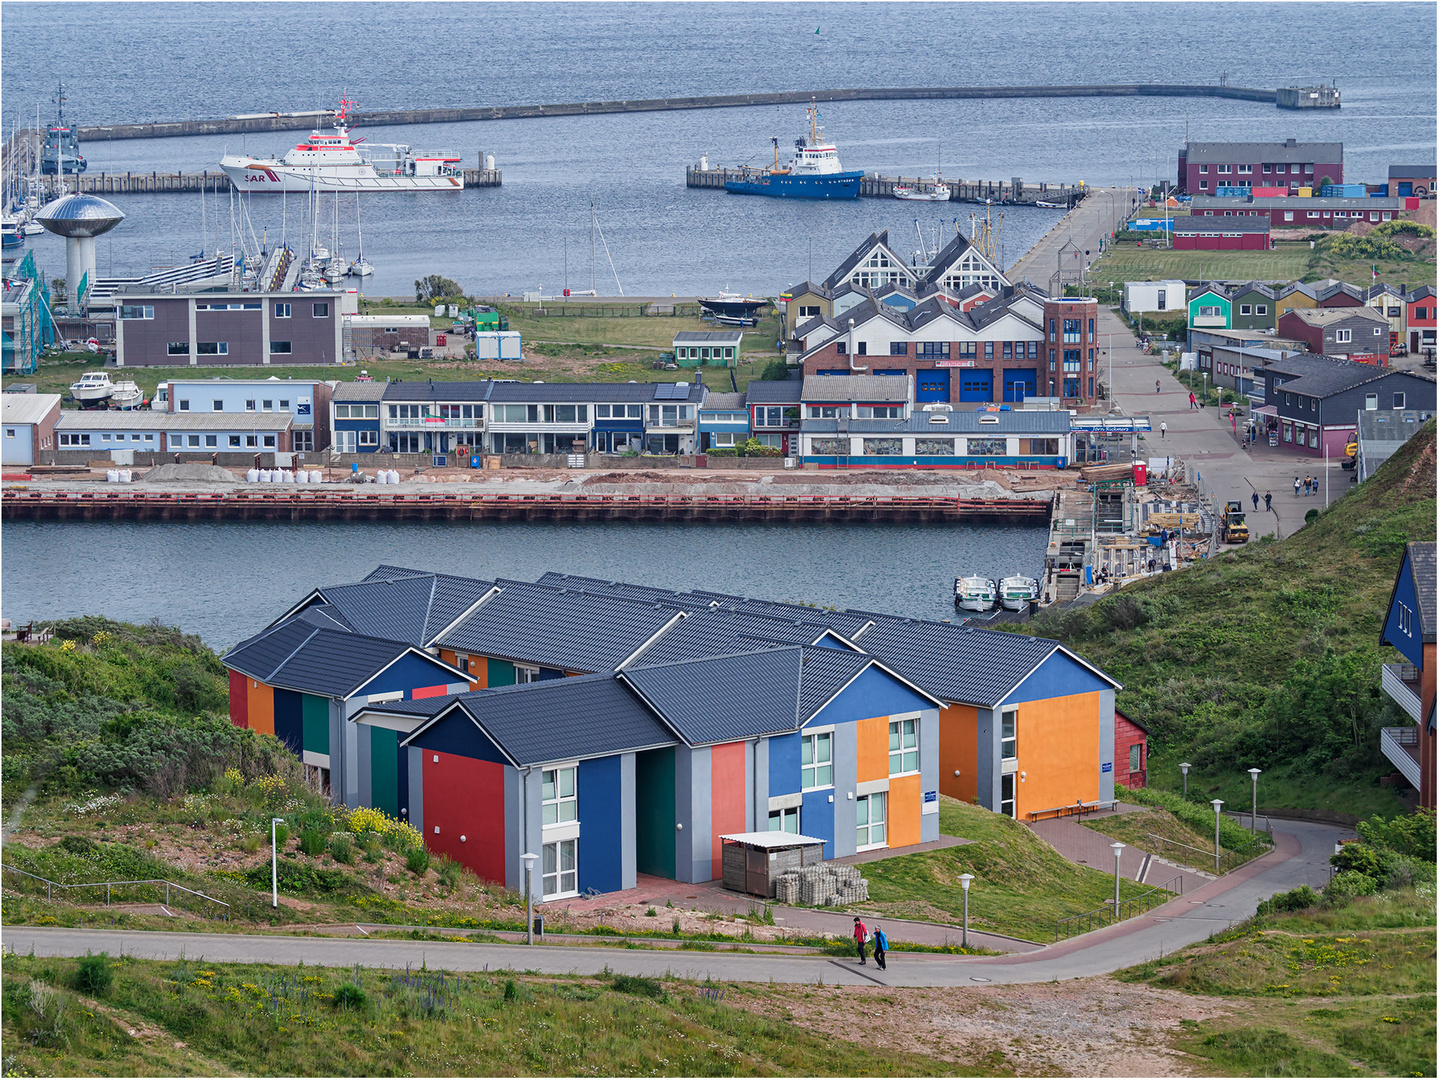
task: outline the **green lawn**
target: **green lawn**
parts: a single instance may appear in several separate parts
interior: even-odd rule
[[[697,982],[624,977],[543,978],[497,973],[456,974],[418,969],[406,972],[116,959],[109,988],[78,996],[72,990],[82,961],[11,956],[3,970],[3,1044],[6,1075],[156,1075],[551,1076],[955,1075],[951,1061],[839,1039],[714,999],[745,995],[738,987],[715,987],[707,998]],[[965,1075],[989,1072],[978,1062]]]
[[[1113,875],[1071,863],[1018,821],[941,795],[940,833],[976,841],[971,844],[862,864],[862,873],[869,882],[870,903],[857,906],[896,917],[960,924],[963,916],[963,891],[958,876],[967,872],[976,875],[970,891],[970,927],[1046,943],[1055,939],[1055,920],[1101,907],[1113,894]],[[1148,889],[1124,879],[1120,896],[1128,898]]]
[[[1280,241],[1269,251],[1184,251],[1117,244],[1091,267],[1088,277],[1095,282],[1176,279],[1192,280],[1207,279],[1276,281],[1315,280],[1329,276],[1367,287],[1372,281],[1373,262],[1349,259],[1337,260],[1320,257],[1304,241]],[[1426,256],[1404,261],[1379,261],[1380,280],[1396,284],[1432,282],[1435,277],[1434,247],[1430,245]]]
[[[1212,828],[1203,833],[1164,809],[1153,808],[1141,811],[1083,821],[1084,826],[1109,838],[1152,853],[1174,859],[1199,859],[1202,869],[1206,853],[1213,854],[1214,836]],[[1197,850],[1186,853],[1166,849],[1167,845],[1159,844],[1151,838],[1156,835]],[[1233,850],[1233,845],[1221,843],[1221,854]]]
[[[1349,906],[1334,910],[1318,909],[1261,917],[1172,955],[1117,974],[1119,979],[1243,1001],[1243,1007],[1227,1016],[1202,1022],[1186,1021],[1177,1046],[1203,1059],[1221,1074],[1262,1076],[1435,1075],[1435,927],[1432,883],[1422,896],[1411,888],[1357,899]]]

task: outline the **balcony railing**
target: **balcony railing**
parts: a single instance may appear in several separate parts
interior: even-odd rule
[[[1381,677],[1381,689],[1417,723],[1423,721],[1423,705],[1420,695],[1420,675],[1416,665],[1400,663],[1383,665]]]
[[[484,420],[475,418],[461,418],[451,419],[435,417],[422,417],[418,418],[403,418],[388,420],[387,429],[445,430],[461,429],[479,429],[484,427]]]
[[[1418,757],[1419,749],[1418,742],[1420,729],[1416,726],[1381,728],[1381,751],[1413,787],[1417,789],[1421,787],[1421,773]]]

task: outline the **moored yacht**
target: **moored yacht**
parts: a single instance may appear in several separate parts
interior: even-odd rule
[[[955,580],[955,604],[963,610],[982,612],[992,610],[996,600],[996,586],[994,581],[979,575],[966,576]]]
[[[1017,575],[1003,578],[999,584],[999,599],[1002,606],[1008,610],[1023,611],[1028,607],[1029,603],[1040,598],[1040,582],[1036,579]]]

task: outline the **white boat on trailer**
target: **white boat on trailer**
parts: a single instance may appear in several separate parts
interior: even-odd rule
[[[131,380],[121,380],[112,384],[112,393],[109,403],[111,407],[127,411],[137,409],[144,403],[143,392],[137,383]]]
[[[84,373],[81,379],[70,386],[71,395],[82,408],[106,407],[114,394],[115,385],[106,371]]]
[[[1003,578],[999,584],[999,600],[1003,608],[1016,611],[1024,611],[1032,601],[1038,600],[1040,595],[1040,582],[1036,579],[1017,575]]]
[[[976,574],[970,576],[957,578],[955,582],[955,604],[963,610],[982,612],[991,610],[995,606],[997,592],[995,581]]]
[[[362,144],[364,140],[353,140],[347,123],[348,99],[343,99],[332,130],[315,129],[310,137],[279,158],[257,158],[246,155],[223,155],[219,165],[240,192],[340,192],[456,190],[464,188],[460,154],[450,150],[416,151],[407,144]]]

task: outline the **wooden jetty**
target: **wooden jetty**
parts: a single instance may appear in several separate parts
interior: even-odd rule
[[[197,192],[227,192],[233,187],[229,178],[222,170],[184,173],[84,173],[65,177],[68,190],[100,195],[123,194]],[[502,185],[501,171],[497,169],[464,169],[464,188],[497,187]],[[43,178],[50,183],[51,194],[58,194],[58,182],[54,176]]]
[[[1051,502],[1046,498],[972,500],[927,496],[638,494],[634,495],[401,493],[389,494],[342,490],[337,486],[328,490],[300,492],[160,493],[145,491],[55,491],[7,490],[0,506],[2,520],[90,521],[105,520],[324,522],[403,521],[477,522],[512,521],[614,522],[629,521],[717,524],[741,522],[800,523],[951,523],[985,521],[1033,524],[1048,521]]]
[[[1038,201],[1057,203],[1070,207],[1082,199],[1088,189],[1080,185],[1026,183],[1020,177],[1007,181],[964,181],[957,179],[943,180],[951,188],[950,202],[1033,205]],[[753,180],[763,176],[763,170],[748,167],[708,169],[692,166],[686,169],[686,187],[724,190],[727,180]],[[933,185],[933,178],[905,178],[866,174],[860,181],[860,197],[894,198],[894,187],[901,185],[923,188]]]

